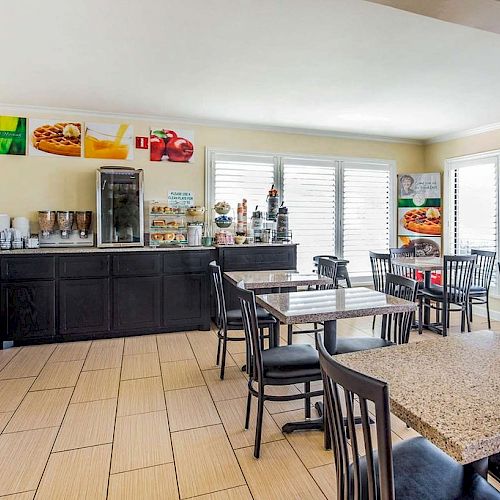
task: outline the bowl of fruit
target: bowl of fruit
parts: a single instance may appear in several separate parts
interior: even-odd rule
[[[214,209],[216,213],[221,215],[225,215],[229,212],[231,208],[229,203],[224,201],[222,201],[215,204]]]
[[[215,218],[215,222],[218,227],[221,228],[227,228],[231,226],[233,220],[232,217],[230,217],[224,214],[225,215],[220,215],[219,217]]]

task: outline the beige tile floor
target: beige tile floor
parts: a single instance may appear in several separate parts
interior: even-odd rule
[[[8,349],[0,352],[0,468],[0,499],[36,500],[105,499],[169,499],[190,498],[218,500],[249,499],[335,499],[335,484],[332,453],[323,449],[321,432],[308,432],[283,435],[279,428],[286,422],[301,419],[303,414],[302,402],[268,403],[264,421],[262,455],[260,461],[253,458],[255,403],[249,431],[243,429],[246,398],[246,380],[240,369],[245,360],[244,343],[230,344],[226,380],[220,381],[215,363],[216,343],[215,332],[192,332]],[[372,335],[370,318],[339,321],[339,336]],[[417,434],[394,416],[392,426],[394,442]],[[294,335],[294,342],[314,343],[313,337],[308,334]],[[411,341],[435,338],[435,334],[426,331],[421,337],[414,331]],[[486,329],[485,320],[476,316],[473,329]],[[493,329],[500,330],[500,323],[494,322]],[[297,392],[296,386],[286,391]]]

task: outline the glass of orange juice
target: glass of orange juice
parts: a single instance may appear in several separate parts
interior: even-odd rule
[[[105,125],[106,131],[89,128],[86,131],[84,144],[85,148],[85,158],[115,159],[127,159],[132,143],[132,137],[128,123],[115,126],[116,130],[113,134],[113,126]]]

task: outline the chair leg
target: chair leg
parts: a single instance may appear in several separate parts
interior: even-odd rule
[[[473,320],[473,312],[472,307],[473,305],[471,300],[469,300],[469,319],[472,324]]]
[[[223,341],[222,350],[221,368],[220,375],[220,379],[223,380],[224,378],[227,349],[227,339],[223,337],[222,343]]]
[[[221,340],[222,340],[219,335],[218,338],[218,343],[217,352],[216,365],[219,365],[220,360],[221,348]],[[218,335],[220,334],[219,332]]]
[[[311,400],[310,396],[306,396],[304,399],[305,409],[305,418],[307,419],[311,418]],[[305,393],[309,393],[311,389],[311,387],[310,382],[305,382],[304,385],[304,391]]]
[[[421,335],[423,331],[423,313],[424,303],[422,297],[419,297],[418,314],[418,331],[419,335]]]
[[[246,415],[245,420],[245,429],[248,429],[249,427],[249,423],[251,411],[252,394],[251,394],[249,390],[247,397]]]
[[[292,345],[293,341],[293,325],[288,325],[288,329],[287,340],[288,345]]]
[[[461,315],[461,332],[463,333],[465,330],[465,321],[467,305],[465,305],[462,310]]]
[[[470,332],[471,332],[471,324],[467,308],[466,309],[465,314],[467,322],[467,331]]]
[[[254,457],[259,459],[260,453],[261,439],[262,431],[262,427],[264,407],[264,400],[263,396],[259,392],[258,399],[258,405],[257,418],[255,438],[254,451]]]
[[[488,329],[491,329],[490,309],[489,308],[489,297],[487,294],[486,299],[486,305],[487,315],[488,325]],[[472,321],[472,315],[471,317],[471,323]]]
[[[448,304],[444,303],[443,302],[442,319],[442,333],[443,337],[447,337],[447,328],[449,324],[449,317]]]
[[[375,329],[375,324],[376,316],[373,316],[372,327],[372,331],[376,330]]]

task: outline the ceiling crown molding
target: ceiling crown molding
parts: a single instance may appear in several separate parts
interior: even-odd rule
[[[192,119],[165,115],[145,114],[128,114],[79,109],[8,104],[0,102],[0,113],[23,113],[27,115],[34,113],[46,113],[50,118],[58,114],[96,118],[145,121],[153,123],[169,122],[194,126],[204,126],[216,128],[227,128],[270,132],[329,137],[356,140],[396,143],[413,144],[420,145],[425,144],[423,140],[376,135],[327,130],[254,124],[250,123],[203,119]]]
[[[437,136],[424,141],[424,144],[430,144],[448,141],[467,137],[485,133],[495,131],[500,129],[500,122],[496,122],[491,124],[467,130],[454,132]]]

